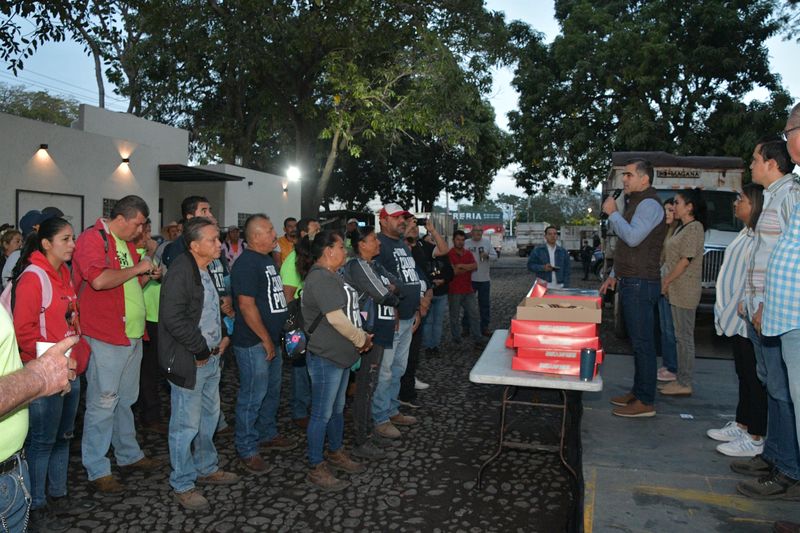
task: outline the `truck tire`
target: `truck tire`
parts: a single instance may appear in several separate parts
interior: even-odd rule
[[[622,309],[622,303],[619,292],[615,290],[613,297],[613,319],[614,333],[617,338],[622,339],[627,338],[627,331],[625,325]]]
[[[518,249],[518,256],[521,257],[526,257],[526,250],[524,249]]]

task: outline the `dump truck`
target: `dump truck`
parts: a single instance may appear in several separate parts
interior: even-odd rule
[[[545,242],[545,230],[550,224],[546,222],[520,222],[515,226],[516,244],[519,257],[527,257],[533,248]]]

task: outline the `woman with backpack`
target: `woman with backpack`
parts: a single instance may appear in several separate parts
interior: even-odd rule
[[[72,257],[75,247],[75,238],[71,224],[62,218],[51,218],[40,225],[38,232],[31,233],[26,240],[12,275],[11,300],[14,326],[23,364],[35,359],[45,346],[37,347],[37,343],[55,343],[66,337],[80,335],[79,317],[76,294],[71,281],[71,274],[66,264]],[[56,515],[77,507],[87,511],[86,504],[67,500],[67,470],[69,459],[69,451],[80,394],[80,380],[75,379],[62,393],[34,400],[29,406],[29,430],[25,446],[31,481],[31,525],[34,529],[51,530],[67,529]],[[82,338],[72,349],[70,355],[77,363],[76,375],[81,375],[86,369],[90,353],[89,344]],[[49,493],[52,505],[48,505],[46,486]]]

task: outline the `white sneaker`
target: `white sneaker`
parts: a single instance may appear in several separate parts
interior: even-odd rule
[[[708,437],[715,440],[725,442],[732,442],[744,436],[749,438],[749,434],[745,431],[741,429],[735,421],[730,421],[723,427],[719,429],[711,429],[707,431]]]
[[[764,448],[764,439],[757,441],[753,440],[749,435],[745,434],[746,435],[734,441],[733,441],[720,444],[716,447],[717,451],[727,456],[736,457],[753,457],[762,453]]]
[[[429,388],[431,386],[427,383],[423,382],[417,378],[415,378],[415,389],[418,390],[424,390]]]

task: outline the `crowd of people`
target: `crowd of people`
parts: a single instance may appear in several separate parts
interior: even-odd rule
[[[386,204],[379,213],[379,229],[350,220],[345,233],[322,229],[318,220],[286,218],[280,239],[268,215],[251,215],[242,226],[220,230],[207,197],[190,196],[181,203],[182,221],[168,223],[153,237],[148,206],[142,198],[131,195],[118,200],[110,213],[78,234],[62,212],[54,207],[24,214],[19,229],[5,227],[1,235],[5,310],[0,311],[0,374],[3,380],[0,426],[0,505],[4,527],[10,531],[62,531],[68,527],[61,517],[66,511],[91,511],[96,501],[70,498],[67,485],[70,448],[82,392],[85,397],[80,458],[95,492],[122,493],[127,488],[111,467],[114,462],[120,471],[150,471],[168,467],[161,460],[146,456],[137,439],[137,430],[164,435],[168,443],[171,473],[168,479],[176,501],[188,510],[205,510],[211,505],[199,486],[237,484],[242,474],[220,468],[216,445],[231,434],[241,471],[261,476],[273,468],[264,451],[289,451],[300,444],[280,431],[278,419],[283,369],[283,332],[292,300],[298,300],[308,335],[306,355],[290,359],[291,421],[305,431],[309,482],[325,491],[343,490],[350,484],[342,475],[365,471],[364,461],[381,460],[394,440],[402,438],[400,428],[418,423],[409,412],[422,404],[417,393],[430,387],[416,376],[421,356],[437,356],[442,339],[445,301],[449,302],[452,342],[485,346],[490,324],[490,262],[498,257],[480,229],[456,233],[452,250],[431,220],[419,220],[395,203]],[[235,358],[239,384],[233,428],[221,412],[219,388],[226,353]],[[343,414],[349,387],[354,425],[353,448],[345,451]],[[170,389],[168,405],[161,399],[164,388]]]
[[[715,321],[717,334],[731,337],[739,390],[736,420],[706,432],[710,438],[721,441],[716,450],[735,459],[730,466],[734,472],[754,478],[737,484],[738,492],[750,498],[800,500],[800,460],[799,441],[800,361],[800,180],[790,171],[800,160],[800,104],[792,109],[781,137],[764,138],[755,144],[750,167],[753,182],[743,187],[735,202],[735,216],[745,225],[727,248],[716,284]],[[633,345],[635,368],[633,386],[628,393],[611,398],[614,415],[631,418],[656,416],[656,393],[677,397],[693,395],[694,315],[700,301],[706,206],[698,190],[684,189],[662,205],[652,185],[653,168],[646,160],[629,160],[623,175],[627,205],[621,214],[613,197],[602,203],[612,229],[619,237],[613,271],[600,290],[619,290],[626,327]],[[653,324],[658,311],[662,339],[655,339]],[[657,369],[656,342],[661,344],[664,365]],[[781,524],[782,531],[799,531],[800,525]]]

